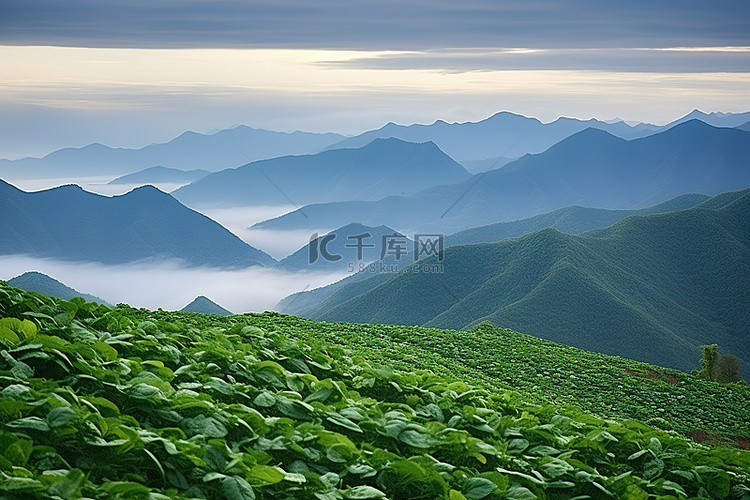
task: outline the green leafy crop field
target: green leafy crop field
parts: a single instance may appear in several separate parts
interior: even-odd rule
[[[177,498],[240,499],[448,499],[621,498],[625,499],[750,498],[750,452],[730,447],[709,447],[620,415],[624,410],[599,393],[638,390],[631,401],[652,390],[657,395],[642,403],[644,415],[667,428],[681,419],[651,406],[665,401],[679,386],[699,394],[694,401],[738,394],[718,408],[716,425],[701,412],[684,417],[711,430],[739,432],[746,423],[746,387],[705,384],[689,375],[565,348],[487,326],[469,333],[415,328],[319,323],[271,313],[228,317],[104,307],[77,299],[64,301],[0,285],[0,498]],[[560,383],[577,362],[580,382]],[[589,413],[572,406],[589,400]],[[651,370],[662,380],[651,380]]]

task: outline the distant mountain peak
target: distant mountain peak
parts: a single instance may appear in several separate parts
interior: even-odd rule
[[[181,309],[182,312],[191,312],[207,314],[215,314],[225,316],[234,314],[203,295],[202,295],[197,297],[192,302]]]
[[[107,302],[98,297],[80,292],[43,273],[36,271],[29,271],[8,280],[8,284],[14,287],[60,298],[65,300],[69,300],[75,297],[80,297],[89,302],[95,302],[101,304],[107,304]]]

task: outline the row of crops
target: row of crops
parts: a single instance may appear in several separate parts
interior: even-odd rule
[[[430,351],[392,335],[386,327],[317,323],[273,314],[220,317],[106,307],[78,300],[62,301],[0,285],[0,498],[84,498],[375,499],[444,499],[623,498],[627,499],[750,498],[750,452],[731,448],[710,448],[632,419],[606,420],[567,404],[552,404],[526,390],[493,389],[494,371],[455,362],[460,353],[440,364],[439,350]],[[373,342],[354,344],[356,335],[371,328]],[[552,374],[555,367],[537,360],[529,362]],[[374,338],[391,347],[379,348]]]

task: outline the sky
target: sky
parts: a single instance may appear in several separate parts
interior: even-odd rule
[[[744,0],[701,2],[690,0],[603,2],[599,0],[539,1],[445,0],[291,0],[257,1],[235,0],[129,0],[3,0],[0,4],[0,159],[43,155],[59,148],[100,142],[112,146],[135,147],[169,140],[186,130],[205,132],[238,124],[283,131],[298,130],[355,134],[393,122],[404,124],[480,120],[504,109],[549,121],[561,116],[611,118],[664,123],[695,110],[737,112],[750,110],[750,4]]]

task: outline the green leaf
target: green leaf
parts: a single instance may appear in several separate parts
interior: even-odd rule
[[[0,325],[0,341],[4,341],[9,344],[13,345],[17,344],[20,340],[18,335],[12,330],[6,326]]]
[[[504,499],[511,500],[537,500],[538,496],[525,487],[514,485],[507,492]]]
[[[35,416],[31,416],[15,420],[5,424],[9,427],[16,428],[29,429],[46,432],[50,430],[48,423],[40,418]]]
[[[357,486],[343,492],[344,497],[348,499],[358,500],[383,498],[387,496],[385,493],[378,489],[370,486],[362,485],[364,486]]]
[[[48,493],[53,496],[56,496],[65,499],[76,498],[80,498],[81,494],[81,489],[84,483],[85,477],[82,471],[77,469],[73,469],[61,480],[56,482],[48,489]]]
[[[497,485],[492,481],[488,479],[480,477],[471,477],[465,481],[462,490],[463,495],[467,498],[473,500],[478,500],[487,497],[497,489]]]
[[[332,423],[346,428],[356,432],[363,432],[359,425],[351,420],[336,413],[331,412],[327,414],[326,420]]]
[[[659,458],[655,458],[644,465],[644,478],[648,480],[654,479],[660,476],[664,469],[665,465],[663,461]]]
[[[227,500],[254,500],[256,497],[252,487],[247,481],[240,477],[236,476],[229,476],[222,480],[222,490]]]
[[[284,472],[275,467],[264,465],[256,465],[251,468],[246,477],[250,484],[256,486],[263,486],[277,483],[283,481],[285,476]]]
[[[138,498],[140,496],[148,495],[150,491],[148,487],[138,483],[127,481],[113,481],[111,482],[104,482],[99,488],[108,493],[110,497],[112,497],[120,495],[126,497]]]
[[[411,446],[418,448],[430,448],[437,445],[440,441],[432,435],[426,434],[414,429],[407,428],[400,433],[398,439],[403,442]]]
[[[0,491],[13,492],[25,492],[40,491],[44,488],[41,482],[30,478],[13,477],[0,480]]]
[[[74,419],[76,415],[74,410],[68,407],[58,407],[52,409],[47,415],[47,422],[50,428],[54,428],[59,427],[66,424]]]
[[[529,447],[530,442],[526,439],[520,438],[516,438],[518,439],[513,439],[508,442],[507,449],[507,453],[514,455],[520,454]]]
[[[116,349],[106,343],[101,341],[96,341],[92,346],[93,348],[104,360],[109,362],[117,359],[119,355]]]
[[[213,417],[206,417],[203,415],[198,415],[191,419],[184,419],[188,430],[195,434],[201,434],[210,438],[224,438],[228,433],[226,427],[219,421]]]
[[[270,407],[276,404],[276,398],[271,394],[267,392],[262,392],[253,400],[253,404],[260,407]]]
[[[33,443],[31,440],[23,439],[18,439],[7,447],[4,453],[5,457],[16,466],[25,466],[32,452]]]
[[[647,453],[654,453],[649,449],[644,449],[630,455],[627,459],[628,461],[636,459]]]

